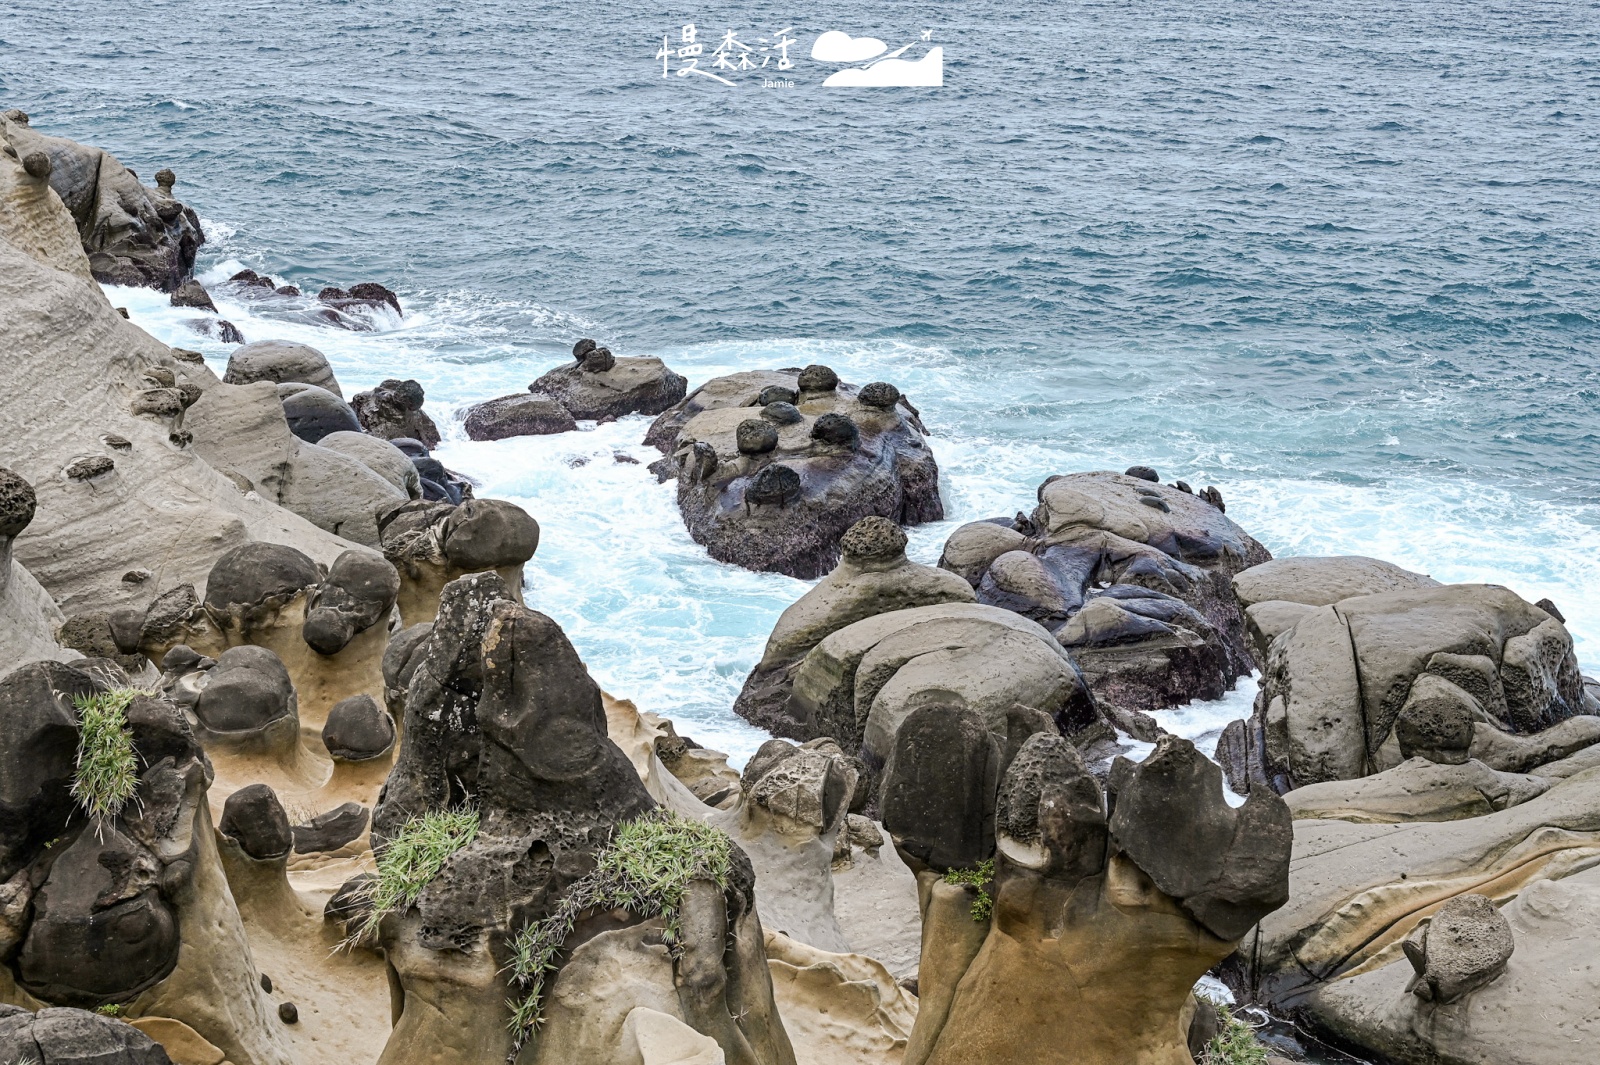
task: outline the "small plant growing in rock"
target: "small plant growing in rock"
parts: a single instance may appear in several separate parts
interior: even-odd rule
[[[133,688],[118,688],[107,692],[74,698],[73,704],[78,713],[80,737],[72,796],[96,820],[116,817],[138,788],[138,762],[125,715],[133,700],[149,693]]]
[[[116,1003],[104,1003],[97,1007],[95,1012],[100,1015],[113,1018],[120,1017],[122,1012],[122,1007]]]
[[[1221,1019],[1221,1031],[1208,1042],[1203,1053],[1201,1065],[1266,1065],[1268,1058],[1267,1051],[1257,1039],[1252,1028],[1239,1020],[1225,1007],[1220,1007]]]
[[[994,880],[995,864],[994,859],[988,859],[969,870],[951,869],[944,875],[944,881],[949,884],[970,887],[976,889],[976,896],[969,911],[974,922],[981,922],[991,919],[994,899],[988,890],[988,885]]]
[[[608,846],[597,856],[596,869],[573,885],[550,916],[525,927],[512,941],[513,960],[507,971],[524,996],[509,1003],[518,1049],[543,1021],[540,1001],[545,981],[563,944],[582,914],[592,911],[622,909],[641,918],[666,917],[663,940],[676,959],[681,953],[681,903],[689,884],[696,880],[709,880],[725,891],[731,874],[731,842],[723,832],[700,821],[661,809],[618,826]]]
[[[475,840],[480,824],[479,812],[464,806],[456,809],[435,810],[410,819],[378,850],[375,876],[367,888],[365,901],[369,904],[368,914],[347,942],[353,943],[375,935],[382,918],[390,913],[403,912],[413,904],[450,858]]]

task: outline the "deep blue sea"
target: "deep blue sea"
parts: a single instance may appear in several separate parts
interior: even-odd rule
[[[559,620],[607,689],[679,719],[682,730],[743,757],[760,739],[727,711],[776,616],[805,585],[710,563],[681,528],[668,487],[613,454],[650,458],[639,419],[555,438],[468,444],[450,415],[464,404],[520,389],[590,335],[622,354],[658,354],[696,383],[733,369],[827,362],[852,381],[896,381],[924,411],[953,520],[915,533],[913,553],[931,562],[953,523],[1027,508],[1045,475],[1142,463],[1224,493],[1231,514],[1276,553],[1371,553],[1450,581],[1497,581],[1565,611],[1589,671],[1600,671],[1600,12],[1596,2],[1141,2],[792,4],[443,3],[22,0],[0,25],[0,107],[23,107],[39,129],[103,146],[147,177],[169,165],[207,227],[202,276],[215,281],[246,265],[307,288],[377,279],[399,291],[407,313],[369,334],[281,323],[222,299],[249,340],[288,336],[326,351],[348,393],[390,375],[418,378],[449,437],[442,458],[535,514],[545,537],[530,570],[530,600]],[[809,46],[826,29],[944,52],[943,88],[826,88]],[[676,69],[690,21],[706,62],[728,29],[772,62],[780,28],[795,41],[779,88],[760,67],[726,84]],[[115,290],[137,322],[167,341],[202,348],[220,372],[229,348],[193,337],[159,294]],[[1223,707],[1193,709],[1190,732],[1209,732],[1248,703],[1248,684]]]

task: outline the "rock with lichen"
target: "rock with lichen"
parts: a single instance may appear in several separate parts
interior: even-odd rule
[[[876,382],[861,389],[842,383],[832,369],[818,365],[796,370],[742,372],[708,382],[659,415],[645,438],[666,455],[661,472],[677,479],[679,508],[692,536],[720,561],[807,578],[823,575],[839,560],[841,536],[858,520],[874,514],[904,526],[942,519],[937,467],[916,410],[894,386]]]

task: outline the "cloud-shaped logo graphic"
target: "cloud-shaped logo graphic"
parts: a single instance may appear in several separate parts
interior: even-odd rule
[[[905,48],[865,68],[851,67],[834,72],[822,84],[829,87],[943,87],[942,48],[936,46],[915,62],[898,58]]]
[[[839,63],[853,63],[865,61],[879,55],[888,47],[883,41],[868,37],[852,38],[849,34],[838,31],[827,31],[818,37],[812,47],[811,58],[819,61]]]

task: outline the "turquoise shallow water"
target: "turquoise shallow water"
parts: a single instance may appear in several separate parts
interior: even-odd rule
[[[1493,580],[1563,608],[1590,670],[1600,668],[1600,147],[1600,74],[1592,3],[1348,3],[1316,12],[1286,3],[917,4],[708,7],[664,13],[644,5],[283,3],[247,10],[206,0],[103,5],[68,0],[23,6],[0,30],[0,105],[27,109],[39,128],[105,146],[143,174],[171,165],[212,238],[201,259],[208,280],[248,265],[309,288],[377,278],[399,291],[408,314],[363,335],[277,322],[223,299],[221,310],[253,339],[287,335],[324,349],[349,391],[397,374],[421,379],[448,437],[444,460],[528,507],[546,530],[529,588],[609,688],[685,721],[685,730],[742,756],[759,740],[726,710],[778,613],[805,585],[712,564],[685,536],[666,488],[614,453],[647,459],[640,419],[557,438],[469,444],[448,417],[463,404],[521,389],[586,334],[625,354],[660,354],[695,383],[736,368],[827,362],[851,380],[891,379],[911,394],[931,428],[953,522],[1018,510],[1049,473],[1150,463],[1168,477],[1221,487],[1232,515],[1277,553],[1366,552],[1451,580]],[[943,89],[823,90],[818,63],[797,62],[793,90],[661,77],[654,50],[688,18],[710,33],[792,28],[802,48],[826,28],[944,47]],[[225,364],[227,348],[197,339],[155,293],[114,292],[146,329]],[[1203,736],[1249,701],[1242,691],[1226,706],[1188,710],[1185,730]],[[912,552],[931,562],[949,523],[915,532]]]

